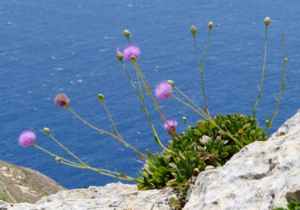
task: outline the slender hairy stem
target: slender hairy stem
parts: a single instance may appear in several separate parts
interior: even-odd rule
[[[285,54],[284,37],[284,33],[282,34],[283,38],[283,53],[284,59],[282,75],[281,87],[279,95],[278,99],[277,97],[277,102],[275,110],[271,121],[269,125],[268,126],[266,133],[267,136],[271,127],[275,117],[278,112],[279,106],[279,104],[283,90],[285,89],[285,85],[287,69],[287,59],[285,58]]]
[[[137,79],[139,87],[140,95],[143,95],[142,87],[140,82],[139,75],[136,69],[135,68],[135,72]]]
[[[33,144],[33,146],[54,157],[57,157],[61,159],[61,161],[60,163],[70,166],[83,169],[88,169],[96,171],[101,174],[104,175],[123,180],[131,181],[134,179],[132,178],[127,176],[127,178],[121,176],[121,173],[116,172],[108,170],[102,169],[98,169],[91,167],[90,166],[86,164],[82,165],[75,163],[64,158],[56,155],[50,152],[35,144]],[[114,174],[118,175],[119,176],[111,175]]]
[[[48,135],[61,147],[65,150],[76,159],[83,165],[87,165],[83,162],[76,156],[65,147],[57,140],[49,133]]]
[[[111,136],[116,139],[122,142],[125,146],[130,148],[142,156],[143,158],[148,159],[146,156],[136,149],[123,140],[121,136],[117,137],[117,136],[111,133],[97,128],[93,126],[79,116],[69,107],[67,109],[79,119],[85,124],[86,124],[95,130],[100,132],[101,134],[104,133]]]
[[[125,66],[125,65],[121,59],[121,61],[122,65],[128,77],[128,79],[129,79],[131,84],[134,88],[138,95],[139,99],[141,99],[142,95],[141,97],[138,91],[131,78]]]
[[[197,105],[189,98],[183,93],[174,85],[175,86],[173,86],[175,90],[176,90],[182,95],[191,103],[200,111],[201,111],[201,113],[205,115],[206,113]]]
[[[147,94],[150,95],[151,98],[156,106],[157,110],[159,114],[166,123],[168,124],[164,116],[160,110],[158,104],[154,98],[151,92],[151,90],[150,86],[149,86],[146,78],[142,73],[136,61],[133,62],[134,66],[134,67],[139,75],[146,90],[147,90]],[[157,138],[158,143],[161,147],[165,149],[165,148],[159,139],[155,128],[151,120],[149,119],[152,119],[148,117],[151,125],[153,129],[154,133]]]
[[[129,36],[127,37],[129,45],[131,45],[130,43],[130,39]]]
[[[210,40],[211,28],[209,29],[209,33],[207,41],[206,49],[204,54],[203,65],[201,69],[201,65],[199,61],[197,48],[196,37],[197,36],[193,35],[194,36],[194,40],[196,55],[197,61],[201,76],[201,83],[203,94],[204,99],[207,112],[208,110],[208,105],[205,93],[204,84],[203,74],[205,70],[204,67],[205,67],[206,57],[208,49],[209,41]]]
[[[41,147],[35,144],[32,145],[39,149],[48,154],[54,157],[57,157],[65,161],[70,163],[71,164],[77,164],[72,161],[68,160],[64,158],[54,154],[50,152],[45,149],[44,149]],[[78,163],[77,165],[79,165]]]
[[[119,137],[121,136],[118,131],[112,118],[106,106],[104,101],[102,101],[102,103],[110,119],[110,120],[112,123],[116,132]]]
[[[261,93],[264,79],[265,67],[266,62],[267,46],[267,39],[268,29],[268,25],[266,25],[266,31],[265,46],[264,60],[263,67],[262,75],[261,84],[259,88],[259,95],[254,108],[253,111],[253,116],[251,117],[255,118],[256,112],[256,110],[257,106],[261,99]]]
[[[239,146],[243,147],[243,146],[237,139],[232,136],[232,134],[226,131],[225,131],[219,127],[213,119],[201,110],[199,110],[203,113],[201,113],[193,107],[190,105],[184,102],[172,94],[171,97],[173,97],[173,98],[187,106],[197,113],[205,119],[207,120],[216,126],[217,128],[225,133],[238,144],[239,144]]]
[[[137,77],[138,82],[140,91],[140,94],[139,92],[133,83],[130,76],[129,75],[127,70],[125,66],[122,61],[120,62],[122,63],[124,70],[125,70],[130,81],[132,85],[136,91],[140,100],[142,103],[142,107],[141,107],[143,112],[145,113],[149,121],[155,136],[159,140],[157,132],[152,122],[152,120],[150,116],[147,111],[144,100],[144,93],[143,95],[142,90],[139,78],[140,74],[137,69],[138,68],[135,68],[135,72]],[[164,148],[162,144],[159,144],[160,146]],[[144,82],[142,78],[141,77],[142,82]]]

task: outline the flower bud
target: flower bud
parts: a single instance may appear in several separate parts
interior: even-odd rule
[[[264,21],[265,25],[269,25],[271,23],[271,19],[268,17],[266,17]]]
[[[130,58],[131,61],[134,62],[136,61],[136,58],[133,54]]]
[[[104,95],[102,94],[98,94],[98,100],[102,102],[104,101]]]
[[[174,86],[174,81],[170,80],[167,80],[167,83],[171,85],[173,88]]]
[[[124,30],[124,35],[125,37],[129,37],[130,36],[130,32],[128,30]]]
[[[61,162],[61,158],[60,157],[56,157],[55,160],[58,164],[59,163]]]
[[[185,117],[183,117],[182,120],[186,123],[187,118]]]
[[[208,25],[208,26],[210,29],[213,28],[214,25],[213,22],[209,22]]]
[[[285,57],[284,62],[287,62],[289,60],[286,58]]]
[[[123,58],[123,54],[119,51],[117,51],[116,55],[116,59],[121,61]]]
[[[190,29],[191,34],[195,35],[197,32],[197,30],[195,26],[193,24]]]
[[[208,136],[204,135],[199,139],[200,143],[204,145],[207,141],[211,140],[212,139]]]
[[[50,129],[46,127],[44,129],[44,133],[47,134],[49,134],[50,133]]]

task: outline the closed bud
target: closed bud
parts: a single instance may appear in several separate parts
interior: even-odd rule
[[[116,55],[116,59],[121,61],[123,58],[123,54],[119,51],[117,51]]]
[[[136,61],[136,58],[133,54],[130,58],[131,61],[134,62]]]
[[[102,94],[98,94],[98,100],[102,102],[104,101],[104,95]]]
[[[50,133],[50,129],[46,127],[44,129],[44,133],[47,134],[49,134]]]
[[[268,17],[266,17],[264,21],[265,25],[269,25],[271,23],[271,19]]]
[[[213,22],[209,22],[208,25],[208,26],[210,29],[213,28],[214,25]]]
[[[186,123],[187,118],[185,117],[183,117],[182,120]]]
[[[174,81],[170,80],[167,80],[167,83],[171,85],[173,88],[174,86]]]
[[[191,34],[195,35],[197,32],[197,30],[195,26],[193,24],[190,29]]]
[[[124,35],[125,37],[129,37],[130,36],[130,32],[128,30],[124,30]]]
[[[61,162],[61,158],[60,157],[56,157],[55,160],[58,164],[59,163]]]
[[[287,62],[289,60],[286,58],[285,57],[284,62]]]

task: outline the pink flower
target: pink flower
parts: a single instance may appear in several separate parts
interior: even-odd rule
[[[172,92],[172,86],[165,81],[163,81],[159,83],[155,89],[155,95],[158,99],[163,100],[167,99],[171,96]]]
[[[164,124],[164,129],[166,130],[170,130],[170,127],[174,130],[176,130],[176,128],[178,124],[178,122],[176,120],[172,119],[166,121],[168,122]],[[167,124],[167,123],[171,126],[169,127]]]
[[[23,131],[19,137],[18,139],[19,145],[24,146],[22,147],[26,147],[32,145],[34,143],[36,136],[34,132],[27,130],[28,131]]]
[[[70,99],[69,100],[65,94],[59,94],[55,97],[55,101],[56,105],[57,105],[62,108],[68,108]]]
[[[139,58],[141,53],[139,48],[135,46],[131,46],[133,45],[126,47],[123,52],[123,54],[124,58],[128,61],[131,61],[131,56],[135,56],[137,60]]]

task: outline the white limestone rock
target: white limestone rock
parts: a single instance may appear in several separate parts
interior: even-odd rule
[[[169,210],[170,208],[167,202],[168,198],[174,194],[171,188],[167,188],[159,190],[138,191],[136,185],[122,184],[121,182],[109,184],[103,187],[96,187],[92,186],[87,189],[78,189],[61,191],[53,195],[43,198],[34,204],[25,203],[11,204],[0,201],[0,210],[71,210],[143,210],[147,210],[153,208],[153,210]]]
[[[288,203],[293,196],[300,200],[300,110],[292,118],[288,120],[279,128],[277,133],[273,134],[269,140],[265,142],[256,142],[249,145],[236,154],[221,168],[213,169],[200,173],[194,185],[190,188],[189,201],[184,208],[184,210],[251,210],[262,210],[273,209],[277,204],[284,203]],[[282,136],[278,135],[286,134]]]

